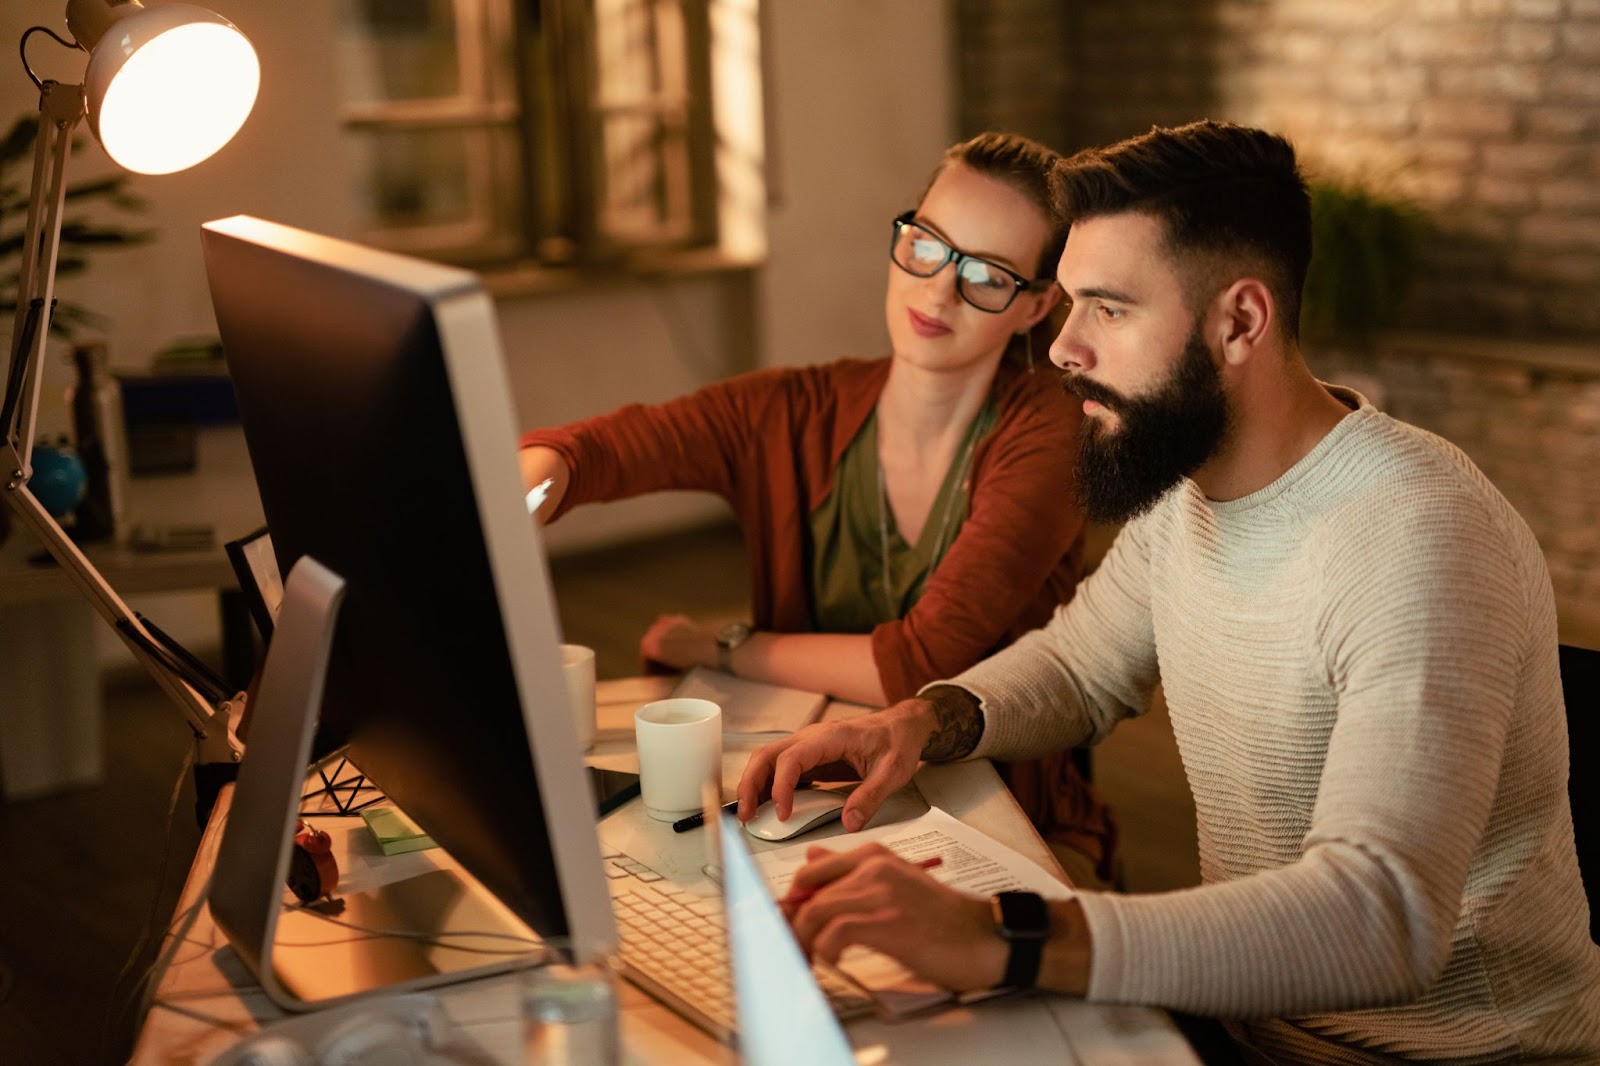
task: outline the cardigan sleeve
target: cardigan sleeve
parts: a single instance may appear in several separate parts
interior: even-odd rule
[[[1074,471],[1080,413],[1052,379],[1022,374],[1003,397],[1001,416],[974,467],[968,514],[948,552],[929,579],[920,599],[903,618],[876,626],[871,635],[873,655],[887,696],[892,702],[910,696],[927,682],[955,675],[991,652],[1030,606],[1083,530],[1084,518],[1076,502]]]
[[[622,499],[660,490],[704,490],[731,500],[736,492],[741,465],[755,450],[757,434],[773,404],[781,401],[785,369],[755,371],[705,387],[691,394],[657,405],[630,404],[610,413],[560,427],[530,431],[521,436],[520,447],[542,446],[554,449],[569,466],[571,481],[554,518],[578,504]]]

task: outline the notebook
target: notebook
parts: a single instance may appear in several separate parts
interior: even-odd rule
[[[697,666],[687,674],[673,691],[672,696],[708,699],[722,707],[724,734],[758,735],[791,733],[818,720],[829,703],[827,695],[741,678],[724,672]]]

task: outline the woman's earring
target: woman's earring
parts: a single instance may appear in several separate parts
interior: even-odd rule
[[[1033,334],[1032,329],[1022,331],[1024,342],[1027,369],[1033,371],[1035,364],[1032,338]]]

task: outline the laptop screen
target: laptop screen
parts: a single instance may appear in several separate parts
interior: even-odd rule
[[[855,1066],[856,1059],[843,1031],[746,846],[736,818],[718,813],[718,838],[725,901],[728,945],[732,968],[739,1047],[742,1060],[752,1066]]]

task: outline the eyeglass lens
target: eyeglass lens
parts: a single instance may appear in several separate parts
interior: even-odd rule
[[[1014,275],[995,264],[956,251],[943,240],[913,223],[905,222],[898,225],[892,258],[898,266],[915,276],[926,277],[934,275],[952,259],[957,260],[957,292],[969,303],[981,310],[992,312],[1005,311],[1020,288]]]

